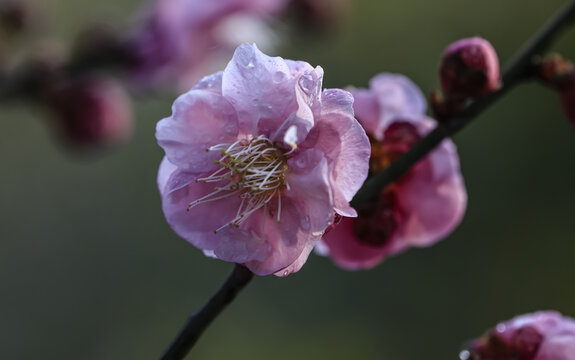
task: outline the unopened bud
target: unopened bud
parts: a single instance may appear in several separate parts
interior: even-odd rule
[[[481,96],[499,89],[501,85],[499,63],[497,55],[493,47],[487,40],[477,37],[473,37],[459,40],[448,46],[443,55],[440,67],[440,80],[443,91],[447,97],[461,98],[476,97]]]
[[[31,26],[32,22],[31,10],[28,4],[22,1],[14,0],[4,1],[0,3],[0,25],[3,30],[12,34],[17,34],[26,31]]]
[[[565,59],[559,54],[551,54],[542,59],[535,62],[536,70],[538,76],[544,83],[558,90],[562,90],[564,88],[572,86],[573,79],[573,75],[575,72],[575,66],[569,61]]]
[[[509,359],[526,360],[575,360],[575,320],[553,311],[541,311],[535,313],[518,316],[508,321],[499,324],[480,338],[473,341],[469,347],[460,353],[460,360],[505,360]]]
[[[575,67],[573,63],[565,59],[560,54],[552,54],[535,63],[537,73],[539,77],[545,84],[558,91],[561,104],[564,112],[569,121],[575,126]]]
[[[73,146],[86,148],[110,145],[126,140],[131,134],[133,123],[131,104],[129,97],[121,85],[111,78],[89,76],[65,81],[51,89],[47,90],[46,97],[46,103],[55,115],[56,126],[66,141]]]

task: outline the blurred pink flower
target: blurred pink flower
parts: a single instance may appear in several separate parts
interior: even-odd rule
[[[96,75],[93,75],[53,82],[45,92],[44,97],[47,105],[54,115],[55,126],[66,142],[73,146],[87,149],[95,147],[113,145],[126,140],[131,136],[133,128],[133,121],[131,99],[122,86],[112,78]]]
[[[523,360],[575,360],[575,319],[563,316],[555,311],[540,311],[535,313],[520,315],[510,320],[499,324],[480,338],[471,342],[467,349],[460,353],[460,360],[506,360],[510,359]]]
[[[224,71],[206,77],[174,102],[173,115],[158,122],[156,136],[166,155],[159,169],[158,180],[165,216],[175,232],[210,256],[223,260],[243,264],[257,275],[275,274],[282,276],[298,271],[305,262],[311,250],[337,214],[354,217],[357,213],[348,204],[367,176],[369,153],[369,141],[364,131],[353,116],[351,93],[337,89],[322,90],[323,70],[319,67],[314,68],[307,63],[266,56],[253,45],[244,44],[239,47]]]
[[[501,85],[500,71],[498,58],[495,50],[491,44],[486,40],[478,37],[472,37],[459,40],[448,46],[443,55],[440,67],[440,78],[443,91],[447,96],[461,98],[480,96],[499,89]]]
[[[343,217],[339,224],[325,235],[317,249],[320,254],[329,255],[337,265],[350,270],[371,268],[383,261],[386,257],[399,253],[412,246],[421,247],[431,245],[448,235],[460,222],[465,211],[467,198],[455,145],[449,140],[445,140],[399,180],[382,190],[380,196],[368,204],[362,204],[358,209],[359,217],[354,219]],[[418,140],[434,127],[434,120],[425,117],[425,99],[419,89],[406,76],[390,74],[379,74],[370,81],[370,89],[358,89],[351,91],[355,99],[354,108],[356,116],[371,138],[372,153],[370,163],[370,171],[374,173],[385,169],[391,162],[404,153]]]
[[[143,12],[142,24],[129,38],[127,49],[131,59],[131,74],[136,83],[144,86],[148,85],[174,83],[187,91],[209,68],[218,68],[222,60],[229,57],[235,47],[245,41],[257,41],[261,43],[265,35],[270,33],[262,24],[263,20],[277,14],[286,6],[287,0],[154,0]]]

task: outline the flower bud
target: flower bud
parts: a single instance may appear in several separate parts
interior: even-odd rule
[[[10,1],[3,1],[0,5],[0,27],[7,32],[11,34],[17,34],[26,31],[32,24],[31,8],[24,2],[16,0],[12,0]]]
[[[571,123],[575,126],[575,66],[569,61],[565,59],[560,54],[552,54],[535,63],[538,76],[545,84],[558,91],[561,105],[566,116]]]
[[[518,316],[508,321],[501,323],[478,339],[472,341],[469,347],[460,353],[460,360],[505,360],[509,359],[524,360],[575,360],[575,319],[563,316],[559,313],[554,311],[542,311],[534,313]]]
[[[464,98],[481,96],[499,89],[501,85],[499,64],[496,52],[492,46],[487,40],[477,37],[473,37],[459,40],[448,46],[443,55],[440,67],[440,79],[442,88],[447,97]]]
[[[539,77],[545,84],[559,90],[572,85],[572,76],[575,72],[575,66],[569,61],[565,59],[559,54],[551,54],[540,60],[536,61],[536,70]]]
[[[109,78],[92,76],[63,81],[46,91],[45,98],[47,106],[54,113],[56,125],[65,141],[74,146],[87,148],[96,146],[109,145],[122,141],[129,137],[132,131],[133,120],[130,100],[124,89],[115,81]]]

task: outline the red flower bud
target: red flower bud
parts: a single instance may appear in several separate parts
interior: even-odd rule
[[[455,42],[448,46],[443,55],[440,67],[440,79],[443,91],[447,97],[462,98],[481,96],[499,89],[501,85],[499,64],[496,52],[492,46],[488,41],[478,37],[473,37],[460,40]]]
[[[537,62],[536,61],[537,71],[540,79],[547,85],[559,92],[560,101],[564,112],[569,121],[575,126],[575,66],[569,61],[565,59],[559,54],[552,54]]]
[[[57,125],[65,140],[73,146],[86,147],[109,145],[125,140],[131,134],[133,122],[130,99],[120,84],[109,78],[90,76],[66,81],[47,90],[46,101],[49,108],[53,111]]]

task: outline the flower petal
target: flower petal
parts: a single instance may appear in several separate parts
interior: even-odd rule
[[[334,199],[335,209],[338,214],[345,216],[357,216],[355,210],[349,206],[349,202],[361,186],[367,176],[369,163],[370,149],[369,140],[363,129],[354,118],[352,106],[353,98],[349,92],[337,89],[332,89],[323,91],[322,100],[321,117],[306,141],[302,144],[302,148],[313,147],[323,151],[330,165],[331,180],[334,190]]]
[[[210,90],[219,94],[223,93],[222,92],[222,80],[223,72],[221,71],[204,77],[193,86],[192,89],[197,90]]]
[[[373,122],[374,105],[371,98],[364,92],[355,90],[353,95],[358,94],[359,102],[355,104],[354,109],[358,114],[358,119],[370,134],[377,140],[381,141],[383,137],[383,132],[395,118],[404,116],[411,117],[418,117],[424,114],[426,109],[426,100],[424,96],[417,86],[408,78],[399,74],[383,73],[377,75],[370,80],[370,90],[377,100],[379,107],[379,118],[377,122]],[[365,122],[360,116],[365,113],[367,115]],[[367,109],[362,108],[364,105],[368,105]]]
[[[369,90],[365,89],[349,89],[354,99],[353,108],[355,116],[367,133],[374,134],[380,131],[379,117],[380,111],[380,106],[376,94]]]
[[[272,249],[268,258],[264,261],[254,261],[244,264],[257,275],[264,275],[275,273],[283,276],[296,271],[302,266],[312,248],[321,237],[326,227],[331,223],[333,216],[333,203],[328,178],[328,171],[327,162],[320,151],[312,149],[299,154],[288,161],[290,171],[287,181],[290,187],[284,191],[281,200],[281,211],[280,222],[276,221],[278,204],[276,199],[267,207],[271,212],[271,217],[266,214],[254,216],[249,220],[248,228],[257,233],[271,245]]]
[[[224,70],[222,85],[222,93],[233,105],[238,111],[240,130],[245,133],[256,134],[257,125],[260,119],[276,119],[276,128],[280,126],[283,121],[295,108],[295,97],[294,88],[295,84],[289,68],[285,61],[279,57],[270,57],[264,54],[254,45],[242,44],[236,50],[232,59]]]
[[[398,205],[402,210],[405,220],[399,230],[406,242],[413,246],[428,246],[448,235],[460,222],[465,212],[467,201],[466,189],[459,168],[459,161],[455,146],[451,140],[444,140],[429,156],[415,166],[405,178],[397,183],[397,197]]]
[[[176,166],[169,161],[165,155],[160,164],[157,180],[158,185],[160,193],[162,197],[165,192],[167,183],[168,183],[169,179],[173,173],[177,170],[177,166]]]
[[[316,119],[320,117],[321,108],[320,95],[322,83],[323,71],[320,66],[305,72],[300,76],[295,78],[299,79],[295,88],[296,101],[297,105],[294,112],[278,127],[277,121],[271,121],[268,119],[262,119],[258,125],[259,132],[269,134],[272,141],[281,142],[289,128],[295,128],[297,133],[298,143],[304,140],[315,123]]]
[[[396,236],[392,237],[384,246],[376,246],[364,243],[360,241],[354,231],[354,219],[346,217],[344,217],[334,229],[324,235],[319,245],[323,253],[320,255],[329,255],[334,262],[339,266],[345,269],[350,270],[369,269],[377,265],[388,256],[405,250],[408,246],[400,241]]]
[[[188,210],[188,204],[214,191],[214,187],[222,184],[194,182],[197,176],[177,170],[172,173],[166,184],[162,198],[162,207],[168,223],[177,234],[195,246],[203,250],[212,256],[225,261],[241,263],[252,261],[263,261],[268,257],[271,250],[270,245],[251,230],[241,229],[228,224],[235,217],[241,201],[237,194],[222,199],[204,203],[199,206],[193,207]],[[167,170],[167,166],[164,161],[163,165]]]
[[[159,144],[165,151],[169,161],[184,171],[191,172],[209,172],[216,169],[214,162],[222,156],[218,151],[206,152],[207,148],[216,144],[233,143],[237,138],[238,131],[237,116],[235,111],[229,102],[220,95],[208,90],[192,90],[177,99],[174,104],[172,116],[162,120],[157,124],[156,135]]]

